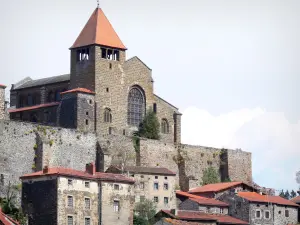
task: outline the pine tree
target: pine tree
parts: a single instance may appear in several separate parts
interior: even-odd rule
[[[280,197],[285,198],[285,195],[283,190],[282,189],[279,195]]]
[[[297,195],[295,191],[293,189],[290,194],[290,197],[291,199],[296,197]]]
[[[284,198],[288,200],[290,199],[290,194],[288,190],[286,190],[286,192],[284,194]]]
[[[160,138],[159,133],[160,125],[158,119],[156,115],[152,110],[148,110],[143,120],[139,126],[139,130],[137,133],[140,137],[144,137],[145,138],[158,140]]]

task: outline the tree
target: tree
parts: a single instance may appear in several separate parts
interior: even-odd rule
[[[293,189],[290,194],[290,197],[291,199],[296,197],[297,195],[295,191]]]
[[[282,189],[279,195],[280,197],[285,198],[285,195],[283,190]]]
[[[142,122],[140,123],[138,132],[138,136],[150,139],[154,139],[157,140],[161,137],[159,135],[160,125],[158,119],[156,115],[152,110],[148,110]]]
[[[147,225],[150,223],[147,221],[148,220],[140,216],[136,215],[134,215],[133,220],[133,225]]]
[[[139,217],[146,219],[148,222],[155,216],[156,212],[156,206],[154,202],[150,200],[146,199],[144,201],[136,203],[134,211],[136,216]]]
[[[216,170],[216,169],[211,166],[209,167],[208,168],[204,170],[203,174],[202,181],[201,185],[205,185],[215,183],[220,183],[220,179],[219,175]]]
[[[284,194],[284,198],[288,200],[290,199],[290,194],[288,190],[286,190],[286,192]]]
[[[296,173],[296,182],[300,185],[300,171],[299,171],[297,172]],[[299,188],[300,191],[300,186]]]

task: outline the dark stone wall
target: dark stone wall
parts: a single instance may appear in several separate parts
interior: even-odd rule
[[[179,210],[184,210],[199,211],[199,207],[198,203],[195,202],[189,199],[187,199],[183,201],[179,204]]]
[[[76,128],[77,112],[77,99],[76,95],[68,94],[65,95],[67,96],[63,96],[63,99],[60,106],[58,110],[59,112],[59,124],[61,127],[68,128]]]
[[[88,94],[78,93],[77,96],[77,129],[81,131],[90,132],[94,132],[95,130],[95,107],[94,95]]]
[[[57,182],[56,178],[50,180],[36,181],[31,183],[29,182],[22,182],[22,207],[24,211],[28,216],[29,225],[52,225],[57,224]]]

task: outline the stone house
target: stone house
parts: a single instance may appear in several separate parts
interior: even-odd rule
[[[300,196],[298,196],[290,200],[293,202],[299,205],[298,212],[298,223],[300,223]],[[300,195],[300,192],[298,192],[299,193]]]
[[[71,225],[80,224],[89,225],[108,224],[127,225],[133,223],[133,202],[132,187],[134,180],[122,175],[117,174],[103,173],[95,172],[95,167],[92,163],[86,165],[86,171],[81,171],[65,168],[45,168],[41,171],[25,175],[20,178],[22,181],[22,207],[25,213],[28,215],[29,225],[59,225],[64,224]]]
[[[156,221],[156,224],[160,224],[158,223],[164,218],[169,218],[183,221],[192,222],[197,222],[201,224],[218,225],[228,224],[235,225],[245,225],[249,224],[249,223],[233,217],[227,215],[221,214],[210,214],[197,211],[172,210],[171,211],[165,210],[163,210],[158,213],[157,213],[155,217]]]
[[[135,180],[134,188],[135,202],[139,202],[145,199],[153,200],[156,204],[158,211],[163,209],[168,210],[176,208],[176,197],[175,193],[176,173],[171,171],[166,168],[158,167],[145,167],[129,166],[125,166],[123,173]],[[117,173],[122,173],[121,169],[117,166],[110,166],[106,172]]]
[[[202,225],[206,224],[215,225],[217,224],[215,222],[205,223],[193,222],[189,222],[181,220],[179,220],[168,218],[162,218],[162,219],[156,222],[155,225]]]
[[[180,191],[176,191],[177,203],[177,209],[181,210],[190,211],[197,211],[210,214],[215,214],[213,213],[228,215],[228,212],[229,206],[227,203],[211,198],[207,198],[187,193],[187,192]]]
[[[258,190],[254,187],[243,182],[226,182],[224,183],[220,183],[210,184],[194,188],[189,190],[190,195],[191,194],[198,195],[203,197],[212,198],[217,198],[225,193],[229,193],[232,192],[237,193],[241,191],[245,192],[249,191],[250,192],[256,191]]]
[[[297,224],[298,214],[298,208],[299,206],[291,201],[282,198],[278,196],[261,195],[261,194],[254,192],[240,192],[236,193],[230,192],[232,193],[225,193],[221,196],[218,199],[227,203],[230,205],[229,210],[229,215],[242,220],[249,222],[249,224],[254,225],[264,224],[265,225],[276,225]]]
[[[1,207],[0,210],[0,225],[20,225],[19,223],[8,216],[2,212]]]
[[[129,135],[135,130],[142,120],[147,110],[155,111],[161,126],[161,138],[164,142],[175,143],[181,143],[181,115],[177,108],[154,93],[154,81],[152,77],[152,69],[137,57],[126,59],[126,48],[102,10],[101,8],[96,8],[70,49],[70,73],[58,76],[35,80],[28,77],[12,85],[10,93],[10,119],[15,120],[27,121],[68,128],[72,128],[104,135],[111,134]]]

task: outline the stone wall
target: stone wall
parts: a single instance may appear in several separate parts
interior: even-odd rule
[[[0,85],[0,120],[3,119],[1,120],[5,119],[6,115],[5,104],[5,86]]]
[[[274,225],[291,224],[297,224],[298,220],[298,209],[295,207],[287,207],[278,205],[274,205]],[[288,213],[288,217],[285,212],[287,209]]]

